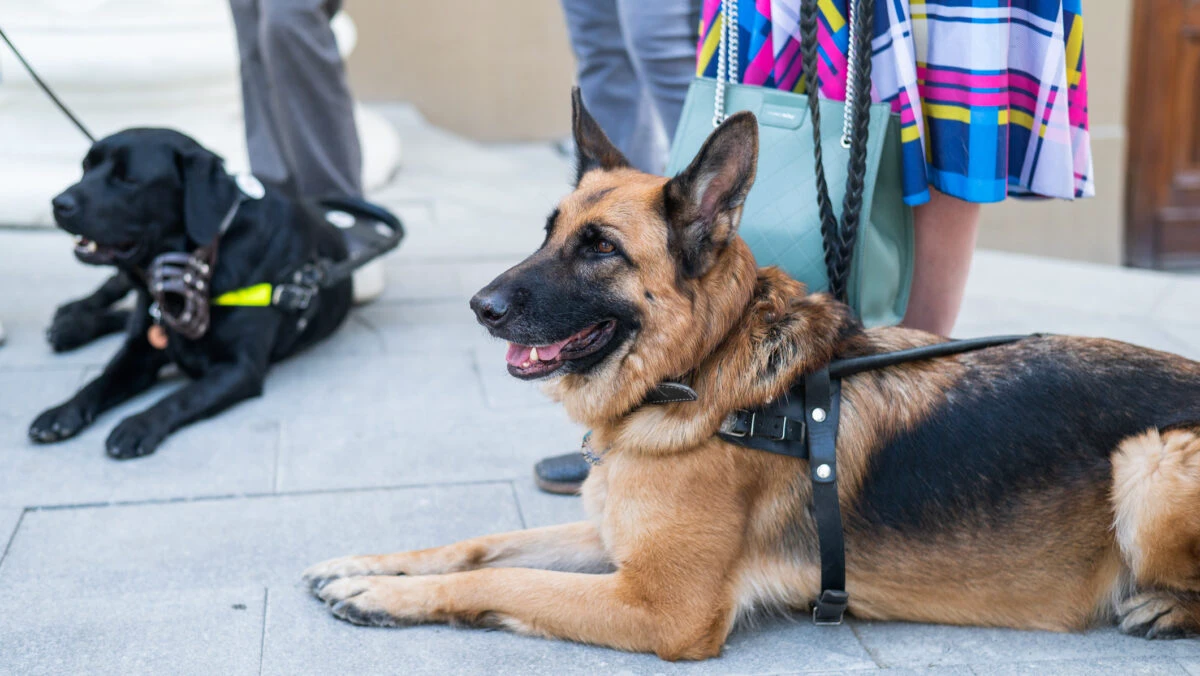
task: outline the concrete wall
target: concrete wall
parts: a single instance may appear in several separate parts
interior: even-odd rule
[[[433,123],[479,140],[558,139],[567,133],[569,113],[567,94],[574,77],[574,65],[558,0],[523,0],[514,3],[485,0],[441,0],[435,3],[414,3],[391,0],[350,0],[346,5],[359,27],[359,45],[349,62],[352,83],[358,95],[365,100],[412,100]],[[1122,258],[1125,155],[1125,95],[1128,76],[1132,0],[1083,0],[1090,93],[1089,106],[1098,197],[1076,202],[1026,202],[1011,200],[984,208],[980,247],[1106,263],[1119,264]]]

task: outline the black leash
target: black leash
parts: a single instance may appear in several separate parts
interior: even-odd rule
[[[4,32],[0,28],[0,37],[7,45],[35,82],[52,101],[70,120],[89,141],[94,144],[96,139],[76,116],[72,112],[56,95],[50,87],[46,84]]]
[[[758,408],[734,411],[726,419],[718,432],[723,440],[748,448],[808,460],[813,496],[812,514],[816,523],[821,566],[821,591],[813,605],[813,622],[820,625],[839,625],[848,606],[849,596],[845,589],[845,561],[844,536],[837,487],[836,445],[840,407],[840,379],[862,372],[914,361],[925,360],[1013,343],[1033,336],[1013,335],[951,341],[888,353],[838,360],[804,377],[783,396]]]

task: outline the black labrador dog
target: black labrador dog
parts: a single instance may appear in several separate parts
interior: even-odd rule
[[[28,431],[33,442],[48,443],[72,437],[89,425],[98,415],[153,386],[163,368],[171,362],[193,380],[147,409],[120,422],[106,439],[107,454],[123,460],[152,453],[168,435],[183,426],[215,414],[244,399],[260,395],[269,365],[331,335],[344,321],[353,302],[350,279],[320,291],[303,321],[274,307],[211,306],[209,325],[203,335],[191,338],[155,320],[149,268],[158,256],[171,252],[187,253],[218,243],[208,282],[210,297],[264,283],[278,284],[317,260],[342,261],[348,256],[344,236],[312,207],[271,186],[250,197],[224,169],[222,159],[182,133],[163,129],[129,129],[98,141],[85,156],[82,179],[52,200],[57,226],[77,237],[76,256],[87,263],[116,265],[120,273],[93,295],[59,311],[82,316],[91,313],[100,324],[80,327],[81,335],[95,335],[117,318],[103,318],[104,308],[131,283],[138,299],[129,317],[125,343],[100,375],[63,404],[39,414]],[[222,224],[232,213],[232,219],[218,238]]]

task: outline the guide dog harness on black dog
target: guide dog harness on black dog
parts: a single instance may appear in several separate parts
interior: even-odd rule
[[[296,316],[297,330],[303,332],[316,309],[319,291],[338,285],[350,277],[356,269],[396,247],[404,236],[404,230],[398,218],[385,209],[360,199],[340,196],[321,199],[315,203],[327,220],[344,232],[348,251],[347,258],[341,261],[322,259],[308,262],[279,282],[265,282],[230,291],[210,300],[211,278],[215,267],[221,237],[230,226],[242,204],[249,200],[262,199],[266,190],[257,179],[247,174],[236,175],[238,194],[219,225],[217,233],[211,242],[191,252],[167,252],[155,258],[147,271],[146,282],[154,301],[150,311],[156,325],[161,322],[188,339],[195,340],[203,336],[209,327],[211,306],[272,307]]]

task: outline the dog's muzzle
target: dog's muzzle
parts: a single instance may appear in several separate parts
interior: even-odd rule
[[[164,324],[189,340],[197,340],[206,333],[210,322],[210,285],[215,254],[209,247],[203,247],[191,253],[172,252],[162,254],[154,259],[148,271],[150,292],[158,309],[159,317]]]

